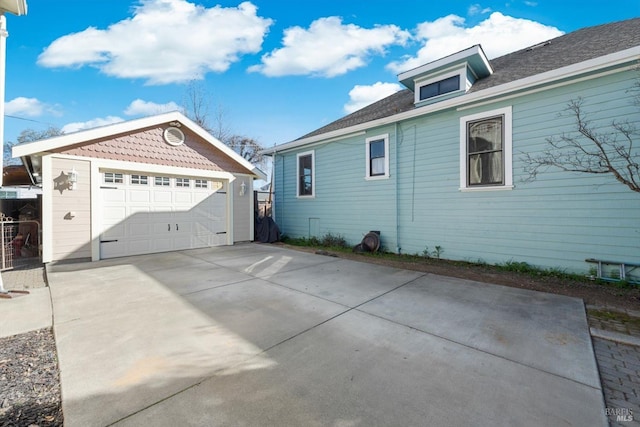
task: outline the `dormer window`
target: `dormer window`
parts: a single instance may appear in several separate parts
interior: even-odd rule
[[[420,101],[440,95],[459,90],[460,88],[460,75],[456,75],[451,77],[432,83],[419,87],[419,99]]]
[[[428,102],[435,99],[445,99],[455,95],[457,93],[463,93],[467,88],[467,77],[466,66],[463,65],[462,67],[458,66],[448,72],[440,73],[435,76],[428,78],[417,79],[415,83],[415,104]]]
[[[424,65],[399,74],[399,81],[406,87],[414,92],[414,104],[418,107],[446,100],[458,96],[464,95],[476,81],[490,76],[493,72],[492,67],[482,49],[478,44],[469,48]]]

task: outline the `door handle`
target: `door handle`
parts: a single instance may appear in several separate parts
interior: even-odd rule
[[[168,231],[172,231],[170,229],[170,224],[168,224]]]
[[[176,231],[179,231],[179,227],[177,223],[176,226]]]

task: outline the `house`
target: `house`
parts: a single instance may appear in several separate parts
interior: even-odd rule
[[[583,99],[582,111],[599,132],[612,132],[611,120],[627,121],[640,129],[640,115],[631,90],[638,81],[640,52],[640,18],[582,29],[489,61],[481,46],[472,47],[398,75],[405,89],[295,140],[264,151],[274,159],[274,217],[283,234],[292,237],[320,237],[328,233],[339,234],[354,246],[370,231],[379,231],[383,249],[390,252],[414,254],[432,253],[437,245],[442,258],[496,264],[520,261],[543,268],[557,268],[573,272],[587,272],[595,265],[584,261],[589,258],[640,264],[640,197],[609,174],[572,173],[550,168],[529,181],[526,171],[526,155],[537,156],[549,147],[547,138],[576,133],[575,117],[566,109],[571,100]]]
[[[263,173],[181,113],[171,112],[13,146],[13,156],[22,159],[34,182],[42,186],[42,262],[89,258],[93,260],[166,251],[232,244],[236,242],[253,240],[253,206],[252,185],[255,178],[266,179]]]

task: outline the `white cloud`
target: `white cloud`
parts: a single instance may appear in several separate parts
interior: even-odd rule
[[[158,104],[153,102],[145,101],[140,99],[136,99],[124,110],[124,114],[130,116],[140,115],[145,116],[160,114],[165,112],[174,111],[179,111],[182,109],[174,102],[170,102],[163,104]]]
[[[356,85],[349,93],[350,100],[344,107],[345,112],[349,114],[388,96],[392,95],[402,89],[401,85],[394,83],[386,83],[378,82],[372,85]]]
[[[544,25],[534,21],[506,16],[498,12],[494,12],[485,20],[473,27],[464,27],[464,18],[454,15],[449,15],[431,22],[424,22],[418,26],[416,38],[425,43],[415,57],[407,57],[400,61],[393,62],[388,65],[389,70],[399,73],[420,66],[480,43],[489,58],[494,58],[561,35],[564,33],[554,27]]]
[[[62,127],[62,131],[65,133],[70,133],[82,130],[89,129],[121,122],[125,120],[121,118],[116,116],[108,116],[104,118],[97,118],[84,122],[78,122],[70,123]]]
[[[491,8],[484,8],[479,4],[474,4],[469,7],[468,11],[468,15],[473,16],[480,14],[485,14],[491,12]]]
[[[43,102],[35,98],[17,97],[5,104],[5,113],[9,115],[32,117],[39,117],[45,115],[59,116],[62,114],[57,107]]]
[[[107,75],[122,78],[145,78],[149,84],[165,84],[200,79],[208,72],[224,72],[244,54],[259,52],[272,20],[257,16],[257,8],[251,2],[243,2],[237,7],[226,8],[219,6],[208,8],[190,3],[185,0],[143,0],[135,9],[133,17],[116,23],[103,30],[92,27],[80,32],[63,36],[50,44],[38,58],[38,64],[45,67],[72,67],[94,66]]]
[[[341,75],[365,65],[369,56],[374,54],[383,55],[387,47],[393,45],[404,45],[410,34],[394,25],[380,25],[370,29],[363,28],[352,24],[343,24],[341,17],[325,17],[312,22],[309,28],[305,29],[298,26],[285,29],[282,43],[284,47],[276,49],[262,57],[262,64],[250,67],[248,71],[261,73],[268,76],[303,75],[311,75],[329,77]]]

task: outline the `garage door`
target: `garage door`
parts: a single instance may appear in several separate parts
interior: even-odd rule
[[[224,184],[221,182],[190,177],[160,176],[103,171],[101,177],[100,195],[102,215],[102,231],[100,237],[100,259],[221,245],[227,244],[227,199]]]

